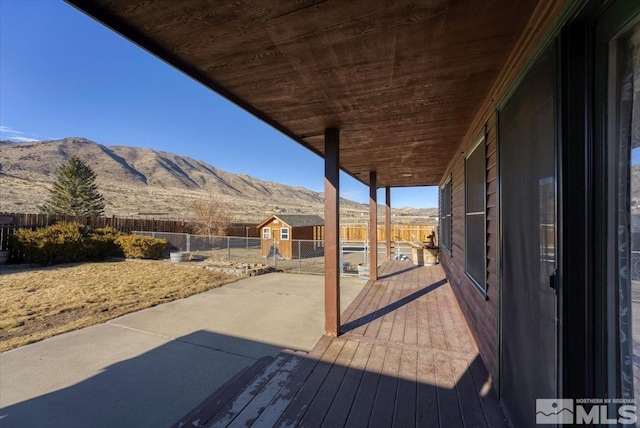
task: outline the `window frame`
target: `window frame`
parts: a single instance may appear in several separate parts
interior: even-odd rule
[[[452,250],[451,246],[452,238],[452,175],[450,174],[443,184],[440,187],[440,243],[450,257],[452,254]],[[443,233],[446,227],[448,234]]]
[[[269,227],[264,227],[262,230],[262,239],[271,239],[271,228]]]
[[[626,353],[622,350],[626,345],[620,338],[629,334],[623,334],[622,309],[620,303],[625,290],[621,287],[619,275],[626,269],[629,274],[630,261],[631,217],[626,225],[620,225],[619,209],[631,214],[629,207],[624,205],[631,202],[631,192],[628,200],[622,203],[619,199],[620,170],[619,135],[621,116],[619,109],[621,81],[620,77],[622,48],[629,31],[640,22],[640,14],[637,3],[626,3],[615,0],[598,20],[605,23],[595,33],[596,54],[594,61],[596,67],[594,80],[598,91],[594,94],[595,104],[594,117],[599,118],[594,122],[596,139],[594,144],[595,198],[597,207],[592,223],[606,226],[598,228],[591,250],[595,255],[593,278],[593,300],[597,302],[595,314],[597,329],[596,333],[594,367],[599,374],[596,379],[596,391],[603,396],[623,397],[628,388],[624,381],[625,364],[621,361]],[[634,309],[631,302],[628,307],[632,326]],[[621,263],[620,254],[628,251],[626,262]],[[632,167],[632,158],[630,153],[628,168]]]
[[[280,230],[280,240],[289,240],[290,232],[290,228],[288,227],[281,227]],[[285,233],[282,232],[286,231],[286,236],[285,238]]]
[[[470,148],[465,154],[464,161],[464,205],[465,255],[464,272],[467,277],[484,298],[487,296],[486,288],[487,264],[486,234],[487,188],[486,184],[487,180],[486,159],[486,144],[487,138],[485,126]],[[468,243],[470,239],[469,226],[469,216],[482,216],[483,221],[482,234],[482,259],[483,273],[482,278],[475,278],[473,274],[469,272],[469,263],[470,255]],[[469,170],[469,159],[481,149],[484,168],[482,172],[483,204],[482,211],[469,212]]]

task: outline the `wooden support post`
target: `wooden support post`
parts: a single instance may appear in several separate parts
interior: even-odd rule
[[[385,191],[385,227],[386,249],[386,254],[387,260],[391,260],[391,235],[392,231],[391,226],[391,190],[389,186],[386,186]]]
[[[378,279],[377,274],[378,268],[377,255],[377,175],[377,171],[370,171],[370,182],[369,215],[369,260],[370,280],[374,281]]]
[[[335,128],[326,128],[325,133],[325,170],[324,193],[324,236],[325,246],[324,250],[325,260],[325,329],[326,335],[335,337],[339,335],[340,325],[340,304],[339,233],[340,229],[339,224],[339,130]]]

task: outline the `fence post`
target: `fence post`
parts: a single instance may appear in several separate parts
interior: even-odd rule
[[[230,242],[230,238],[231,237],[227,236],[227,243],[228,257],[228,261],[231,262],[231,255]]]
[[[299,273],[302,273],[302,267],[301,250],[301,241],[299,240],[297,241],[298,245],[298,250],[299,268]]]
[[[187,233],[186,236],[186,251],[189,252],[191,251],[191,238],[190,240],[191,235]]]
[[[276,243],[275,237],[273,240],[272,246],[273,250],[274,268],[275,269],[277,265],[277,260],[276,256],[277,252],[277,248],[275,247]]]
[[[155,238],[156,238],[156,232],[152,232],[152,237]]]

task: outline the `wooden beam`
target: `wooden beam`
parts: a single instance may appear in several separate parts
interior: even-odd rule
[[[369,260],[370,280],[374,281],[378,279],[377,244],[377,171],[370,171],[370,180],[369,217]]]
[[[325,157],[324,204],[325,276],[325,335],[335,337],[339,334],[340,324],[340,280],[339,257],[339,130],[335,128],[326,128],[325,133]]]
[[[386,249],[386,254],[387,260],[391,260],[391,231],[392,233],[391,226],[391,190],[389,186],[385,186],[385,227]]]

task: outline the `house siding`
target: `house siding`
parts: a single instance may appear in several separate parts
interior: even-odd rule
[[[481,355],[492,378],[497,379],[498,373],[498,304],[499,300],[498,263],[498,229],[497,178],[495,113],[492,113],[487,124],[486,153],[487,183],[486,182],[487,223],[486,249],[487,265],[486,300],[465,274],[465,232],[464,228],[465,220],[464,154],[460,153],[454,161],[451,171],[452,179],[452,250],[451,255],[444,253],[441,261],[449,279],[454,286],[454,291],[471,329]]]
[[[452,286],[478,347],[480,354],[495,384],[499,386],[499,328],[500,264],[498,154],[497,102],[505,95],[532,54],[563,9],[565,1],[541,2],[531,17],[530,23],[512,52],[473,121],[456,155],[450,163],[440,182],[441,186],[451,174],[452,180],[452,253],[442,252],[441,263]],[[483,129],[486,129],[486,253],[486,297],[481,294],[465,273],[465,192],[464,161],[466,153]]]

